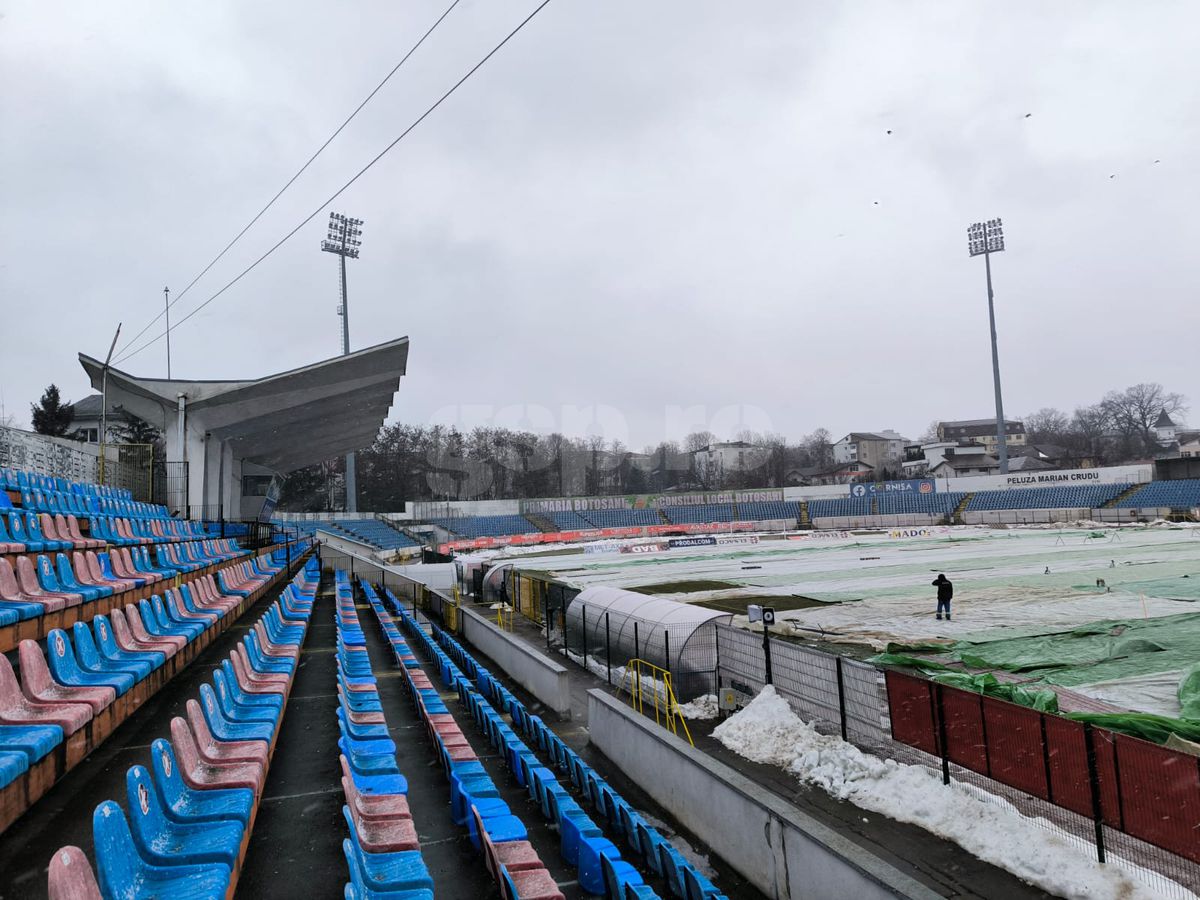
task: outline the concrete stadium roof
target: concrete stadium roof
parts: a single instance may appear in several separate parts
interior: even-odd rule
[[[186,414],[203,423],[204,430],[214,438],[229,441],[236,457],[283,473],[371,445],[381,428],[406,369],[409,339],[403,338],[257,380],[197,381],[139,378],[110,367],[108,371],[109,401],[157,426],[176,414],[179,394],[186,398]],[[94,388],[102,388],[104,363],[81,352],[78,357]]]

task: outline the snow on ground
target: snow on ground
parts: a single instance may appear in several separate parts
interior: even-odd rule
[[[695,720],[708,720],[716,718],[719,713],[717,695],[709,694],[698,697],[687,703],[678,705],[678,712],[685,718]]]
[[[1082,900],[1152,900],[1162,895],[1134,875],[1136,869],[1110,857],[1109,865],[1101,866],[1089,850],[1024,816],[1005,801],[962,783],[942,784],[940,775],[927,768],[878,759],[835,737],[820,734],[796,716],[784,698],[768,685],[750,704],[713,730],[713,736],[735,753],[750,760],[783,767],[805,783],[822,788],[832,796],[893,819],[921,826],[935,835],[954,841],[972,854],[1052,894]],[[1180,886],[1176,897],[1193,896]]]

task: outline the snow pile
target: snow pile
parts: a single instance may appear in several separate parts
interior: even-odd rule
[[[708,720],[716,718],[719,713],[717,695],[709,694],[698,697],[687,703],[678,705],[677,710],[684,718],[692,720]]]
[[[1099,866],[1091,852],[1024,816],[1005,801],[962,783],[942,784],[940,775],[926,768],[878,759],[835,737],[820,734],[794,714],[786,700],[768,685],[752,702],[713,731],[713,736],[735,753],[753,761],[777,765],[793,773],[802,782],[820,787],[835,797],[897,820],[918,825],[934,834],[953,841],[976,856],[1054,895],[1089,900],[1150,900],[1161,895],[1134,877],[1110,856],[1108,866]]]

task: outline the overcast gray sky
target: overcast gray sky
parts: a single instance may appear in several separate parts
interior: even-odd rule
[[[358,348],[407,333],[413,346],[391,421],[524,425],[581,433],[595,426],[635,447],[706,426],[723,437],[744,426],[787,433],[894,428],[915,437],[931,419],[989,416],[993,408],[982,261],[966,257],[966,224],[1002,215],[1010,248],[994,262],[1006,412],[1015,416],[1049,404],[1069,409],[1133,382],[1158,381],[1200,403],[1196,307],[1200,9],[1188,2],[843,3],[554,0],[525,31],[333,206],[365,220],[362,258],[349,264],[352,343]],[[164,284],[178,292],[251,217],[395,63],[449,2],[66,2],[19,0],[0,9],[0,284],[3,404],[21,425],[44,386],[54,380],[72,400],[90,392],[75,353],[103,356],[118,319],[130,337],[161,309]],[[336,257],[319,252],[326,212],[172,337],[175,377],[258,377],[340,353]],[[537,4],[532,0],[466,0],[256,227],[171,311],[175,319],[220,288],[377,153]],[[165,375],[162,341],[120,366],[136,375]]]

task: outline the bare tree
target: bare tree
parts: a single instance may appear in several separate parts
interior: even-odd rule
[[[933,420],[926,428],[923,433],[919,436],[918,441],[923,444],[930,443],[934,443],[940,440],[938,428],[940,422]]]
[[[1187,412],[1186,399],[1180,394],[1166,391],[1159,383],[1142,383],[1127,388],[1123,391],[1110,391],[1100,403],[1113,427],[1124,439],[1127,453],[1147,452],[1152,451],[1155,445],[1153,429],[1156,421],[1163,411],[1172,416]]]
[[[824,428],[818,428],[803,439],[803,443],[813,466],[827,467],[833,464],[833,446],[830,432]]]
[[[1046,407],[1024,417],[1024,423],[1028,440],[1037,443],[1046,443],[1065,444],[1071,429],[1071,421],[1067,414],[1057,409]]]

